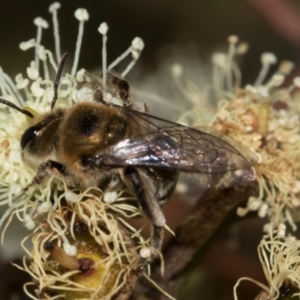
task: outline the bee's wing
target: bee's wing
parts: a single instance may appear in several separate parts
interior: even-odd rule
[[[127,165],[163,168],[185,172],[195,181],[202,186],[209,187],[215,186],[222,187],[240,184],[242,181],[251,181],[255,179],[255,171],[252,166],[257,159],[256,154],[246,148],[238,142],[217,132],[205,127],[197,128],[191,128],[146,114],[127,109],[124,109],[131,122],[135,122],[142,133],[131,139],[127,139],[98,153],[99,164],[107,166],[123,166]]]

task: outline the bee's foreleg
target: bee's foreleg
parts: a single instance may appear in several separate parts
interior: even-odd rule
[[[54,175],[58,175],[66,176],[66,170],[65,166],[57,162],[50,160],[48,160],[40,165],[37,171],[37,173],[33,179],[31,185],[34,184],[39,184],[48,176]]]
[[[150,220],[152,222],[151,237],[151,245],[153,249],[160,250],[162,245],[164,230],[163,228],[165,224],[165,218],[162,211],[157,199],[156,198],[156,192],[157,188],[154,182],[147,172],[141,168],[126,167],[124,171],[125,181],[129,188],[133,191],[142,210]],[[153,250],[150,260],[151,262],[158,255]]]
[[[129,106],[131,103],[131,89],[129,84],[127,80],[126,80],[120,76],[114,73],[108,72],[107,75],[107,84],[116,89],[116,93],[117,97],[124,101],[124,106]]]

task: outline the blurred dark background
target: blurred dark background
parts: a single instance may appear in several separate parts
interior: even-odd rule
[[[244,83],[253,83],[260,67],[260,56],[262,52],[270,51],[275,53],[279,60],[288,59],[297,64],[299,60],[300,38],[300,2],[296,0],[225,0],[187,0],[183,1],[167,0],[142,1],[138,0],[108,0],[98,1],[86,0],[61,1],[62,6],[58,13],[60,28],[62,53],[67,52],[73,57],[77,35],[78,22],[74,17],[74,12],[78,7],[86,8],[90,14],[90,20],[85,23],[83,43],[79,66],[89,70],[100,68],[102,40],[97,28],[103,21],[107,22],[109,27],[108,40],[108,61],[110,62],[127,49],[133,38],[139,35],[144,41],[146,46],[138,63],[145,76],[155,74],[162,62],[169,57],[170,51],[175,47],[182,56],[189,52],[185,50],[192,47],[203,61],[210,61],[211,53],[219,49],[225,49],[227,37],[232,34],[238,35],[240,39],[249,43],[250,49],[241,63]],[[189,299],[208,299],[233,299],[232,288],[237,279],[242,276],[248,276],[258,280],[264,280],[256,253],[256,248],[262,234],[263,221],[253,218],[231,227],[219,238],[205,256],[203,261],[190,277],[190,290],[186,291]],[[50,28],[43,32],[42,44],[49,49],[54,49],[51,14],[47,10],[52,1],[30,0],[22,0],[8,1],[1,1],[0,48],[0,64],[4,71],[13,77],[20,72],[25,73],[27,67],[34,56],[33,50],[23,52],[19,50],[19,43],[36,37],[36,28],[33,24],[33,19],[39,15],[49,22]],[[0,299],[25,299],[20,296],[18,282],[8,282],[11,278],[1,275],[0,292]],[[242,284],[239,300],[254,299],[259,290],[250,284]],[[7,270],[8,265],[5,261],[0,263],[0,274]],[[170,213],[167,222],[172,222]],[[14,280],[20,277],[13,275]]]
[[[279,14],[284,12],[281,6],[292,5],[300,10],[300,2],[288,0],[283,1],[263,0],[209,0],[188,0],[184,1],[164,0],[141,1],[137,0],[117,1],[108,1],[75,0],[71,1],[61,1],[62,6],[58,13],[60,27],[62,52],[67,51],[71,54],[74,53],[78,24],[73,12],[80,7],[86,8],[90,14],[90,19],[85,25],[82,53],[79,66],[90,70],[101,63],[101,37],[97,30],[100,23],[105,21],[109,24],[108,45],[109,61],[113,60],[124,51],[135,36],[142,37],[146,46],[141,57],[139,65],[144,67],[146,71],[155,71],[164,57],[169,57],[168,48],[175,45],[183,51],[192,44],[198,49],[200,57],[204,60],[211,56],[212,52],[226,45],[226,40],[229,35],[234,34],[250,44],[250,50],[243,62],[243,73],[245,78],[252,82],[257,74],[260,64],[259,58],[261,53],[267,51],[275,52],[279,59],[288,59],[296,62],[298,58],[298,51],[300,44],[299,24],[292,23],[291,16],[286,20]],[[0,52],[1,65],[9,74],[13,75],[25,69],[33,56],[33,51],[20,52],[18,43],[36,37],[36,28],[33,24],[33,18],[40,16],[47,19],[51,27],[51,16],[48,12],[48,8],[52,1],[28,0],[17,0],[13,2],[7,1],[1,1],[1,24],[0,37],[2,42]],[[53,38],[52,29],[50,28],[44,32],[42,42],[48,49],[53,49]],[[290,28],[277,29],[288,23]],[[296,13],[292,6],[291,12]],[[298,31],[293,34],[292,29]]]

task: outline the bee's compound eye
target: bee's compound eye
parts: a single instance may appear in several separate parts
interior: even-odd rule
[[[23,134],[21,138],[21,143],[20,141],[21,148],[23,151],[24,149],[27,145],[37,134],[37,132],[38,132],[36,127],[34,126],[29,128],[23,133]]]

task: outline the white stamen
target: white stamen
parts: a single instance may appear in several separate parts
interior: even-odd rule
[[[57,11],[61,6],[62,5],[58,2],[55,2],[49,6],[49,11],[52,15],[52,19],[54,31],[53,33],[54,33],[55,46],[56,58],[58,62],[61,60],[60,45],[59,26],[57,15]]]
[[[227,87],[229,91],[232,91],[233,85],[233,64],[232,62],[234,57],[236,53],[236,45],[238,42],[238,37],[235,35],[231,35],[228,39],[229,44],[228,55],[228,61],[226,71],[226,79]]]
[[[184,183],[180,182],[176,185],[176,192],[184,194],[188,192],[188,185]]]
[[[105,99],[107,103],[110,103],[111,102],[113,98],[111,94],[112,93],[106,93],[106,98]]]
[[[31,39],[31,40],[20,43],[20,45],[19,46],[22,51],[25,51],[31,48],[35,47],[36,43],[35,44],[35,39]]]
[[[261,201],[253,197],[250,197],[248,201],[247,207],[252,211],[254,211],[258,210],[259,206],[260,208],[261,202]]]
[[[233,44],[237,44],[239,40],[238,36],[234,35],[230,35],[227,40],[228,40],[228,43]]]
[[[239,55],[244,55],[249,49],[249,44],[245,42],[244,42],[242,43],[241,43],[237,46],[236,53]]]
[[[63,243],[63,248],[67,255],[72,256],[76,256],[77,252],[77,247],[74,245],[72,245],[68,243]]]
[[[181,65],[176,63],[175,62],[172,66],[171,71],[172,69],[172,73],[175,78],[177,78],[181,76],[183,72],[183,69]]]
[[[44,46],[40,46],[38,51],[38,55],[39,59],[43,62],[44,73],[44,77],[46,81],[47,81],[51,80],[48,78],[50,78],[47,64],[47,54],[46,56],[47,51],[45,50]]]
[[[226,65],[226,55],[223,53],[214,53],[212,57],[212,63],[217,66],[220,67],[224,68]]]
[[[261,57],[261,63],[264,65],[271,65],[277,63],[277,59],[275,55],[272,53],[263,53]]]
[[[5,73],[3,71],[1,67],[0,68],[0,84],[1,90],[3,97],[5,94],[6,99],[9,100],[8,97],[8,96],[15,97],[22,106],[24,103],[23,97],[21,95],[16,87],[16,86],[9,76]],[[15,100],[16,99],[12,100],[15,101]]]
[[[24,217],[24,224],[27,229],[30,230],[34,229],[36,225],[32,218],[27,214],[25,214]]]
[[[27,76],[32,80],[36,80],[39,76],[39,72],[37,68],[36,69],[36,65],[35,61],[31,61],[30,66],[31,67],[27,67]]]
[[[127,67],[121,74],[122,77],[125,77],[131,69],[132,69],[136,62],[136,59],[134,59]]]
[[[291,200],[293,206],[296,207],[300,206],[300,199],[298,198],[293,198],[292,201]]]
[[[298,76],[299,77],[295,77],[293,81],[293,84],[297,87],[299,88],[300,86],[300,77]]]
[[[99,33],[102,35],[106,35],[108,30],[108,26],[107,23],[103,22],[103,24],[102,22],[98,28]]]
[[[134,50],[141,51],[143,50],[145,46],[143,40],[141,38],[137,37],[136,36],[132,42],[132,46]]]
[[[113,192],[107,192],[104,194],[103,201],[106,203],[112,203],[116,201],[118,197],[118,195],[116,191],[111,191]]]
[[[44,202],[38,206],[37,211],[38,214],[41,214],[45,212],[49,212],[52,207],[52,206],[50,202]]]
[[[268,87],[266,86],[260,85],[262,86],[258,86],[257,88],[258,92],[262,97],[267,97],[265,98],[269,97],[270,94],[269,93]]]
[[[287,61],[282,61],[279,66],[279,72],[280,72],[285,75],[289,75],[293,69],[295,65],[293,62]]]
[[[75,55],[71,73],[72,76],[75,76],[78,64],[80,52],[82,42],[82,38],[84,29],[84,22],[88,20],[89,19],[89,15],[86,9],[77,9],[75,12],[75,17],[80,21],[79,24],[78,35],[76,45]]]
[[[34,19],[34,23],[37,27],[41,27],[42,28],[47,29],[49,26],[47,21],[40,17],[38,17]]]
[[[268,72],[270,65],[274,64],[278,61],[277,60],[276,56],[272,53],[263,53],[261,57],[262,68],[261,69],[257,79],[256,80],[254,85],[257,86],[261,85],[265,79],[266,76]]]
[[[140,52],[134,50],[133,49],[131,53],[134,60],[137,60],[139,58],[140,54]]]
[[[237,214],[239,217],[243,217],[249,212],[248,208],[246,208],[238,207],[237,210]]]
[[[54,13],[56,11],[60,8],[61,8],[61,4],[59,2],[56,2],[52,3],[49,7],[49,11],[50,13]]]
[[[87,101],[91,100],[92,102],[93,98],[93,91],[89,88],[86,86],[83,87],[75,93],[77,94],[75,96],[76,101]]]
[[[10,162],[15,163],[20,162],[22,161],[21,154],[19,150],[11,150],[9,154],[9,157],[8,158]]]
[[[79,198],[78,196],[79,195],[75,193],[70,190],[67,190],[65,193],[65,199],[68,201],[73,203],[77,203]]]
[[[282,74],[277,74],[273,75],[269,84],[267,85],[270,87],[272,86],[277,87],[283,84],[284,80],[285,80],[285,76]]]
[[[102,23],[101,23],[98,29],[98,30],[102,36],[102,75],[103,79],[102,82],[103,88],[104,102],[105,100],[106,90],[106,86],[107,60],[107,52],[106,48],[107,36],[108,27],[106,23],[104,22]]]
[[[40,60],[45,61],[47,58],[44,46],[40,46],[38,50],[38,55]]]
[[[246,91],[251,93],[255,95],[255,94],[259,93],[258,92],[257,88],[256,88],[253,86],[249,84],[248,83],[245,87],[245,89]]]
[[[43,96],[45,92],[45,89],[41,88],[40,85],[40,81],[37,81],[33,82],[30,88],[30,89],[35,97],[39,98]]]
[[[108,70],[110,70],[112,69],[121,61],[127,56],[131,53],[134,57],[139,56],[140,51],[142,51],[144,47],[144,44],[142,40],[138,37],[136,37],[132,42],[131,46],[121,55],[114,61],[108,66]],[[133,66],[134,65],[137,58],[134,58],[133,62],[131,62],[130,67],[128,66],[127,68],[122,74],[122,76],[126,76],[123,74],[127,74],[129,71]]]
[[[57,232],[62,239],[63,241],[63,248],[67,255],[75,256],[77,253],[77,249],[75,245],[71,245],[68,240],[64,232],[56,220],[53,217],[52,222],[55,227]]]
[[[37,70],[39,70],[39,66],[38,51],[41,42],[42,34],[42,29],[47,29],[49,25],[48,25],[47,21],[40,17],[38,17],[34,19],[34,23],[37,27],[36,45],[35,46],[35,63]]]
[[[76,18],[81,22],[83,22],[89,20],[89,15],[86,9],[80,8],[76,10],[74,14],[75,15],[75,19]]]
[[[23,191],[23,189],[21,185],[17,184],[14,184],[10,186],[9,190],[9,194],[12,195],[19,196]]]
[[[76,76],[76,80],[79,82],[83,82],[85,78],[84,78],[86,70],[84,68],[80,69],[78,72],[77,70]]]
[[[281,236],[285,236],[286,232],[286,225],[285,225],[282,223],[278,225],[278,235]]]
[[[268,209],[269,208],[268,204],[264,202],[260,207],[258,212],[258,216],[261,218],[263,218],[267,215]]]
[[[150,248],[148,247],[143,247],[145,248],[141,248],[140,251],[140,255],[142,258],[146,258],[146,259],[151,257],[152,252]]]
[[[110,99],[110,103],[121,106],[124,106],[124,101],[116,97],[112,97],[112,99]]]

